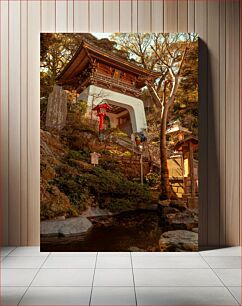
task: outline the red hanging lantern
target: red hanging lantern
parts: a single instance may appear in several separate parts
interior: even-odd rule
[[[103,130],[104,128],[104,119],[106,115],[106,112],[111,109],[110,105],[106,102],[102,102],[100,103],[91,110],[97,111],[96,115],[99,117],[99,132]]]

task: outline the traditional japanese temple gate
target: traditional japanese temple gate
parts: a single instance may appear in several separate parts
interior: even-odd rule
[[[145,114],[144,110],[143,101],[140,99],[107,89],[102,89],[101,87],[93,85],[89,85],[80,95],[80,100],[87,101],[88,105],[87,116],[91,116],[90,114],[92,110],[93,96],[97,96],[101,93],[103,97],[108,100],[109,104],[112,108],[107,113],[110,118],[111,122],[111,127],[115,127],[120,126],[120,119],[126,115],[126,116],[130,117],[130,121],[132,128],[132,132],[140,132],[146,130],[147,126]],[[99,104],[103,100],[102,96],[95,99],[95,105]],[[116,106],[117,108],[113,107]]]
[[[159,77],[157,73],[150,71],[128,61],[108,51],[102,49],[84,40],[76,53],[57,79],[57,83],[65,89],[75,90],[80,94],[79,99],[87,102],[88,108],[86,116],[93,118],[91,114],[93,107],[100,103],[103,99],[107,100],[111,108],[107,114],[110,119],[111,127],[119,127],[129,134],[133,132],[140,132],[147,129],[147,124],[143,102],[140,97],[142,93],[141,90],[145,85],[147,80],[153,80]]]

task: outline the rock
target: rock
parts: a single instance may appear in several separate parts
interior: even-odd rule
[[[53,90],[49,96],[48,101],[46,117],[46,127],[50,130],[60,131],[65,125],[66,121],[67,111],[67,98],[68,98],[67,94],[60,86],[56,85],[54,85]]]
[[[40,227],[40,232],[41,236],[57,236],[59,234],[60,228],[61,228],[63,224],[61,223],[64,221],[42,221]]]
[[[56,172],[53,166],[49,164],[44,164],[44,161],[41,166],[41,178],[44,180],[48,181],[54,179],[56,176]]]
[[[90,217],[88,218],[91,222],[97,226],[106,227],[108,227],[114,223],[114,221],[112,217],[108,216],[98,216],[96,217]]]
[[[60,141],[59,137],[48,132],[43,130],[40,130],[40,150],[41,158],[49,156],[56,158],[63,156],[66,152],[66,150],[62,143]],[[58,162],[57,159],[56,162]]]
[[[169,207],[164,207],[163,210],[163,212],[165,215],[170,214],[179,213],[179,210],[175,208],[170,207],[168,206]]]
[[[105,209],[101,209],[98,207],[91,207],[89,206],[82,214],[82,216],[87,217],[91,217],[104,216],[108,216],[113,215],[109,210]]]
[[[152,252],[159,252],[159,250],[160,252],[159,247],[155,246],[148,246],[146,250],[143,251]]]
[[[170,200],[159,200],[159,205],[161,205],[163,207],[168,207],[170,204]]]
[[[194,228],[198,226],[198,216],[196,212],[189,210],[187,210],[183,212],[167,214],[166,216],[166,220],[168,224],[172,226],[173,229],[177,230],[181,229],[192,230],[192,228]]]
[[[189,197],[187,200],[187,202],[188,208],[193,209],[198,209],[199,204],[198,197]]]
[[[170,203],[170,207],[178,209],[180,211],[185,211],[187,209],[187,205],[186,201],[178,200],[172,200]]]
[[[45,220],[52,219],[56,218],[60,216],[73,216],[77,215],[77,213],[74,208],[71,204],[68,197],[62,192],[60,191],[58,187],[53,185],[49,185],[47,182],[42,179],[41,181],[40,192],[40,205],[41,211],[40,209],[41,220]]]
[[[66,219],[65,216],[59,216],[55,219],[58,220],[65,220]]]
[[[79,217],[77,218],[73,218],[70,220],[64,222],[66,222],[65,225],[60,228],[59,234],[64,236],[77,235],[85,233],[92,227],[92,224],[87,218],[83,217]]]
[[[157,205],[158,207],[157,203],[149,203],[141,202],[137,204],[137,209],[146,210],[150,210],[157,211]],[[129,209],[131,210],[136,209],[136,207],[132,208],[134,209]]]
[[[41,235],[44,236],[57,236],[55,235],[67,236],[78,235],[86,233],[87,231],[91,229],[92,225],[92,224],[87,218],[80,216],[82,217],[70,218],[65,220],[43,221],[41,223]]]
[[[128,251],[133,252],[143,252],[147,250],[145,250],[134,246],[130,246],[132,247],[129,247]]]
[[[88,131],[80,130],[76,129],[76,130],[66,135],[69,140],[69,147],[74,150],[80,150],[84,148],[88,148],[91,151],[98,151],[105,148],[103,144],[100,143],[98,136],[96,132],[90,130]]]
[[[160,238],[159,243],[160,251],[164,252],[166,251],[170,252],[181,251],[198,251],[198,234],[191,231],[183,230],[177,230],[173,231],[169,231],[162,234]]]
[[[192,228],[192,231],[196,233],[198,233],[198,227],[194,228]]]

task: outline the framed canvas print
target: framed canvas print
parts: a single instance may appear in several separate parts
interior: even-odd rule
[[[194,33],[41,33],[40,82],[41,162],[41,205],[40,209],[41,227],[41,251],[129,251],[140,252],[197,251],[198,247],[198,43],[198,36]]]

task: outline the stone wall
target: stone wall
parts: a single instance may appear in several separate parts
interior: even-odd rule
[[[117,163],[118,167],[119,168],[121,173],[122,173],[127,177],[131,179],[138,178],[140,178],[141,173],[140,156],[133,156],[131,157],[121,156],[116,158],[112,156],[112,160]],[[145,177],[149,172],[150,170],[150,163],[145,159],[143,159],[143,172]],[[111,159],[107,157],[106,157],[100,157],[100,162],[105,160],[107,161]]]

